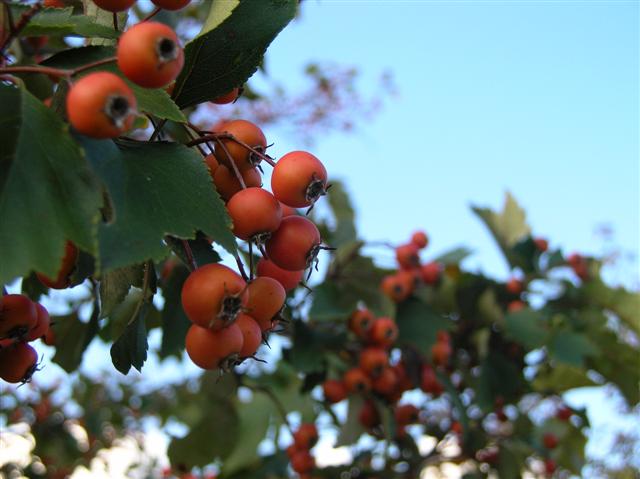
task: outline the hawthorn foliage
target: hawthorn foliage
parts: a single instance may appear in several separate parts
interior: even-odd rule
[[[224,374],[211,370],[195,378],[142,390],[132,381],[90,377],[78,372],[88,345],[99,341],[109,346],[114,369],[125,375],[133,368],[142,372],[149,353],[161,360],[184,357],[185,336],[190,324],[179,299],[191,269],[231,257],[255,266],[258,258],[234,238],[228,214],[197,148],[187,146],[198,131],[184,127],[212,100],[247,81],[260,66],[267,46],[296,15],[296,3],[289,0],[202,3],[159,17],[174,25],[202,30],[185,45],[185,65],[170,96],[164,89],[144,89],[130,83],[142,113],[130,137],[98,141],[74,133],[65,121],[64,100],[69,87],[65,79],[53,79],[42,73],[2,73],[0,89],[0,283],[7,285],[20,278],[20,291],[36,302],[49,293],[35,272],[55,277],[68,240],[80,249],[70,285],[85,285],[68,299],[68,313],[51,316],[55,338],[51,360],[75,378],[64,401],[55,393],[61,385],[37,388],[39,370],[26,393],[3,384],[2,418],[7,424],[28,423],[36,440],[30,464],[20,466],[29,477],[64,477],[124,436],[143,431],[149,417],[167,430],[177,421],[187,433],[171,438],[168,453],[172,468],[166,475],[216,474],[221,478],[272,478],[294,476],[296,449],[288,449],[301,423],[316,423],[321,433],[337,432],[337,445],[350,448],[349,464],[325,467],[304,465],[301,477],[417,477],[426,468],[459,463],[468,478],[519,477],[526,471],[539,476],[580,474],[589,423],[584,411],[566,410],[561,394],[576,388],[605,385],[616,389],[629,408],[637,407],[640,374],[637,368],[640,300],[637,294],[607,285],[600,276],[601,261],[540,246],[516,201],[509,195],[500,211],[477,207],[473,210],[487,226],[521,287],[515,290],[501,281],[462,267],[470,251],[462,247],[434,257],[427,248],[418,261],[432,266],[430,276],[417,274],[405,294],[393,300],[380,289],[386,277],[399,274],[376,261],[381,249],[357,235],[354,212],[344,186],[334,179],[328,195],[311,214],[325,243],[337,249],[321,255],[321,269],[310,278],[311,292],[302,285],[289,292],[281,328],[260,351],[267,364],[245,363]],[[3,63],[72,69],[113,56],[119,32],[112,27],[113,17],[88,1],[68,1],[69,8],[34,8],[34,4],[2,2],[0,43],[9,40]],[[376,341],[349,328],[349,317],[364,306],[377,318],[391,318],[399,334],[388,346],[389,368],[399,371],[389,385],[347,391],[335,405],[321,389],[327,381],[342,382],[347,372],[360,366],[361,352]],[[247,111],[271,121],[248,86]],[[84,46],[70,48],[63,39],[69,36],[86,38]],[[150,351],[147,337],[155,330],[161,331],[161,342]],[[408,420],[399,410],[411,403],[417,416]],[[118,73],[115,65],[103,64],[94,68]],[[47,35],[46,44],[29,38]],[[117,14],[122,27],[127,15]],[[27,22],[16,29],[16,18]]]

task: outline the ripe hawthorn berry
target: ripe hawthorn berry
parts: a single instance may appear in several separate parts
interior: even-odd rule
[[[266,276],[259,276],[251,281],[248,285],[248,289],[249,299],[246,306],[247,313],[259,324],[261,330],[264,332],[270,331],[274,325],[274,319],[278,316],[284,305],[286,297],[286,291],[279,281]]]
[[[384,367],[380,373],[373,379],[372,390],[381,395],[390,397],[393,399],[397,398],[395,393],[401,393],[398,389],[398,379],[393,368],[389,367]]]
[[[280,204],[271,193],[261,188],[254,187],[244,189],[236,193],[227,203],[227,210],[233,222],[233,232],[235,236],[243,240],[251,240],[260,243],[264,243],[279,226],[282,220],[282,212],[280,208]]]
[[[266,151],[267,143],[266,138],[260,128],[253,123],[246,120],[237,119],[227,122],[220,126],[216,126],[213,130],[217,133],[226,133],[232,135],[236,139],[256,150],[262,153]],[[260,156],[252,152],[239,143],[231,139],[222,139],[221,142],[224,147],[217,145],[216,150],[216,156],[221,164],[231,167],[231,161],[233,161],[241,172],[242,171],[255,167],[261,162]]]
[[[243,336],[243,345],[238,354],[240,358],[245,358],[254,356],[262,341],[262,332],[258,323],[250,316],[246,314],[239,314],[234,324],[238,326]]]
[[[191,0],[152,0],[153,4],[163,9],[173,11],[178,10],[183,8],[189,4]]]
[[[257,277],[269,277],[274,279],[280,283],[286,291],[290,291],[300,284],[304,274],[304,270],[292,271],[286,270],[277,265],[269,259],[261,258],[258,262],[256,269]]]
[[[555,434],[551,433],[545,433],[542,437],[542,441],[545,448],[550,449],[554,449],[558,446],[559,442],[558,438]]]
[[[312,470],[315,466],[315,461],[312,455],[306,450],[297,450],[292,456],[290,460],[292,469],[299,474],[304,474]]]
[[[436,285],[440,277],[442,269],[440,264],[436,262],[431,262],[426,264],[422,265],[420,269],[423,281],[429,285]]]
[[[545,470],[546,474],[552,475],[550,474],[552,474],[556,471],[557,467],[556,461],[551,458],[546,458],[544,462]]]
[[[394,414],[396,422],[400,425],[407,425],[414,424],[419,422],[419,417],[420,411],[415,405],[411,404],[404,404],[396,407]]]
[[[369,310],[365,308],[358,309],[351,314],[348,323],[349,329],[361,339],[367,339],[371,328],[375,320],[374,314]]]
[[[345,385],[349,393],[364,393],[370,391],[372,386],[371,381],[365,372],[358,368],[352,368],[345,373],[343,379]]]
[[[507,307],[507,311],[510,313],[514,313],[518,312],[522,310],[526,307],[526,304],[522,301],[518,300],[514,300],[509,303]]]
[[[36,323],[29,331],[26,336],[25,341],[32,341],[42,337],[46,334],[49,329],[50,325],[50,317],[48,312],[45,307],[38,303],[34,303],[36,308],[37,315],[37,319]]]
[[[234,271],[223,265],[214,263],[205,265],[193,271],[188,277],[183,285],[181,296],[183,308],[188,318],[195,324],[214,330],[220,329],[232,323],[240,312],[245,308],[248,300],[245,281]]]
[[[297,431],[293,432],[293,437],[295,446],[300,450],[309,450],[317,443],[318,439],[318,432],[315,424],[311,423],[305,423],[301,424]]]
[[[374,378],[378,377],[388,365],[389,359],[387,352],[383,349],[375,347],[367,347],[360,353],[359,362],[359,368],[371,377]]]
[[[418,247],[420,249],[425,248],[428,244],[428,237],[424,231],[417,231],[412,234],[411,239],[411,243]]]
[[[382,281],[380,287],[383,293],[393,301],[397,303],[404,301],[410,296],[414,288],[414,276],[403,274],[403,270],[394,274],[385,276]]]
[[[227,369],[234,364],[238,357],[243,346],[243,335],[240,327],[236,324],[232,324],[225,328],[215,331],[193,324],[188,330],[185,341],[185,348],[190,359],[199,367],[205,369],[216,369],[218,368]]]
[[[450,344],[450,339],[448,334],[444,331],[438,331],[438,337],[437,342],[432,346],[431,351],[432,360],[435,365],[444,366],[448,362],[450,357],[452,353],[452,348]]]
[[[362,426],[368,429],[372,429],[380,424],[380,415],[376,407],[375,403],[371,400],[366,400],[363,404],[358,414],[358,419]]]
[[[338,380],[334,379],[330,379],[325,381],[322,385],[324,397],[327,402],[333,404],[337,403],[347,398],[348,393],[347,389],[343,381]]]
[[[284,204],[284,203],[280,202],[280,204],[282,212],[282,216],[283,218],[289,216],[296,216],[298,215],[298,211],[294,208]]]
[[[266,244],[266,251],[270,260],[281,268],[290,271],[297,271],[304,270],[312,266],[319,252],[321,243],[320,234],[314,223],[305,217],[299,216],[290,216],[283,219],[282,220],[278,229],[272,233]]]
[[[69,287],[71,283],[71,277],[74,272],[79,253],[77,247],[70,241],[66,241],[64,253],[61,263],[55,278],[51,278],[41,273],[35,273],[41,283],[50,288],[57,289],[65,289]]]
[[[36,305],[26,296],[19,294],[8,294],[0,297],[0,338],[23,339],[28,333],[37,323],[37,317],[38,315]]]
[[[228,104],[234,102],[238,98],[240,89],[236,87],[228,92],[213,99],[212,103],[221,105],[224,104]]]
[[[390,348],[396,340],[398,336],[398,328],[394,320],[389,317],[381,317],[376,319],[372,327],[369,338],[372,343],[385,348]]]
[[[167,25],[157,22],[146,21],[137,24],[127,30],[119,39],[117,50],[117,63],[119,68],[128,79],[140,86],[147,88],[161,88],[174,81],[182,69],[184,62],[184,55],[176,33]]]
[[[0,378],[10,383],[24,383],[29,381],[36,370],[38,360],[37,353],[33,347],[24,342],[18,342],[11,346],[0,350]]]
[[[421,372],[421,379],[420,388],[426,393],[432,394],[435,397],[439,396],[443,391],[443,387],[438,380],[434,370],[430,365],[424,365]]]
[[[408,390],[414,389],[414,384],[409,375],[403,363],[401,362],[391,367],[395,373],[397,380],[398,388],[401,393]]]
[[[568,421],[571,417],[573,414],[573,410],[566,406],[561,406],[556,412],[556,417],[560,420],[564,421]]]
[[[236,194],[242,190],[242,186],[234,171],[224,165],[219,165],[212,175],[213,181],[217,191],[223,200],[228,201]],[[247,188],[256,187],[261,187],[262,183],[262,179],[259,171],[255,168],[250,168],[240,172],[243,180]]]
[[[64,0],[44,0],[44,4],[43,2],[44,7],[49,8],[63,8],[66,6]]]
[[[135,2],[135,0],[92,0],[99,8],[112,12],[118,12],[126,10],[130,8]]]
[[[274,196],[284,203],[292,207],[304,207],[313,205],[318,198],[327,192],[327,172],[320,160],[310,153],[303,151],[293,151],[280,158],[273,169],[271,181],[271,186]]]
[[[539,238],[534,238],[534,243],[539,252],[543,252],[547,251],[548,247],[548,242],[549,241],[544,238],[538,237]]]
[[[66,109],[70,124],[80,133],[95,138],[114,138],[126,132],[133,126],[137,105],[136,99],[131,89],[122,79],[113,73],[105,72],[94,72],[81,78],[72,85],[66,99]]]
[[[403,269],[410,269],[418,267],[420,264],[419,249],[417,245],[413,243],[409,243],[404,245],[398,246],[395,251],[397,261],[399,266]]]
[[[519,295],[522,293],[523,289],[523,285],[522,281],[516,278],[510,278],[507,282],[505,286],[507,292],[512,295]]]
[[[210,172],[212,179],[214,178],[214,174],[217,168],[220,166],[214,154],[208,154],[204,159],[204,161],[208,168]]]

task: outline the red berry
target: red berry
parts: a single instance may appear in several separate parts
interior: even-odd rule
[[[423,231],[417,231],[412,234],[411,241],[411,243],[415,245],[420,249],[425,248],[428,244],[428,238],[425,232]]]
[[[331,379],[324,382],[322,386],[325,400],[332,404],[337,403],[343,400],[347,397],[348,392],[345,385],[343,381]]]
[[[24,342],[20,342],[6,348],[0,349],[0,378],[10,383],[28,382],[36,369],[38,360],[37,353],[33,347]]]
[[[361,339],[368,339],[370,329],[376,319],[372,312],[367,309],[358,309],[352,313],[349,319],[349,329]]]
[[[540,252],[544,252],[547,251],[548,247],[548,242],[546,239],[542,238],[536,238],[533,240],[536,247]]]
[[[261,188],[245,188],[234,195],[227,204],[227,210],[233,222],[233,233],[239,238],[245,240],[255,240],[262,243],[279,227],[282,219],[282,212],[280,208],[280,204],[271,193]]]
[[[315,466],[315,461],[309,452],[305,450],[297,450],[291,458],[291,466],[294,471],[300,474],[306,473],[312,470]]]
[[[46,334],[49,329],[50,325],[50,317],[45,307],[38,303],[34,303],[36,308],[37,314],[37,319],[36,323],[29,331],[25,339],[27,341],[32,341],[42,337]]]
[[[266,276],[262,276],[256,278],[248,284],[248,289],[249,299],[246,306],[247,313],[257,322],[263,332],[270,331],[273,327],[273,323],[274,319],[282,309],[284,305],[286,297],[286,292],[283,286],[275,279]]]
[[[166,10],[178,10],[183,8],[189,4],[191,0],[152,0],[152,3],[158,7],[162,8]]]
[[[119,39],[117,51],[117,63],[119,68],[129,80],[145,88],[161,88],[174,81],[182,69],[184,62],[184,55],[176,34],[171,28],[161,23],[148,21],[139,23],[128,29]]]
[[[266,249],[269,259],[281,268],[290,271],[298,271],[303,270],[311,266],[315,260],[321,243],[320,234],[315,224],[305,217],[299,216],[290,216],[282,219],[279,227],[266,242]]]
[[[36,273],[39,280],[47,287],[55,289],[64,289],[69,287],[71,283],[71,277],[75,269],[75,265],[78,258],[79,252],[76,246],[70,241],[66,241],[64,255],[61,261],[60,267],[55,278],[51,278],[41,273]]]
[[[420,266],[419,248],[416,244],[412,243],[408,244],[402,245],[396,248],[395,252],[397,261],[399,265],[402,269],[411,269]]]
[[[326,193],[327,173],[325,168],[318,158],[308,152],[300,151],[293,151],[280,158],[273,170],[271,181],[271,185],[274,196],[284,203],[292,207],[304,207],[312,205],[318,198]]]
[[[564,406],[562,406],[557,410],[556,415],[557,418],[563,421],[568,421],[573,414],[573,410],[568,407]]]
[[[251,122],[244,120],[233,120],[213,129],[218,133],[226,133],[250,147],[262,153],[266,150],[267,142],[262,130],[256,125]],[[231,139],[222,139],[220,144],[216,146],[216,155],[221,164],[223,164],[231,168],[231,157],[240,171],[252,168],[259,164],[261,160],[260,156],[253,153],[243,145]]]
[[[518,300],[514,300],[509,303],[507,307],[507,311],[510,313],[514,313],[518,312],[522,310],[526,307],[526,304],[522,301]]]
[[[215,104],[228,104],[234,102],[238,98],[239,92],[239,88],[236,87],[228,92],[213,99],[212,102]]]
[[[545,467],[545,471],[548,475],[552,474],[556,471],[557,467],[557,466],[556,462],[552,459],[551,458],[547,458],[544,462]]]
[[[294,443],[299,450],[303,450],[304,449],[309,450],[317,443],[318,439],[318,432],[315,424],[311,423],[306,423],[301,425],[297,431],[293,433]]]
[[[438,281],[440,277],[442,268],[440,264],[436,262],[432,262],[421,266],[421,272],[422,278],[425,283],[429,285],[435,285]]]
[[[228,167],[224,165],[219,165],[215,170],[212,176],[216,189],[223,200],[228,201],[236,194],[242,190],[242,186],[235,173]],[[242,178],[247,188],[256,187],[261,187],[262,183],[262,179],[259,171],[255,168],[249,168],[240,172]]]
[[[372,385],[372,389],[377,393],[386,397],[392,401],[396,399],[396,393],[401,393],[398,389],[398,379],[394,369],[390,367],[384,367],[378,375],[374,378]]]
[[[542,441],[545,448],[550,449],[554,449],[558,446],[559,441],[556,435],[552,433],[545,433],[542,438]]]
[[[520,280],[516,278],[511,278],[507,281],[506,285],[506,289],[509,294],[515,295],[519,295],[523,290],[523,282]]]
[[[411,404],[404,404],[396,407],[395,412],[395,418],[396,422],[400,425],[405,425],[414,424],[419,421],[419,415],[420,411],[417,407]]]
[[[116,138],[132,128],[135,117],[137,105],[135,96],[127,84],[117,75],[107,72],[97,72],[88,74],[73,84],[66,98],[66,108],[68,117],[71,124],[79,133],[95,138]]]
[[[360,353],[359,362],[360,369],[370,376],[374,378],[379,376],[387,365],[389,360],[387,352],[383,349],[375,347],[367,347]]]
[[[409,271],[400,271],[394,274],[385,276],[383,279],[380,287],[384,294],[392,300],[397,303],[404,301],[410,296],[414,289],[415,278]]]
[[[0,297],[0,338],[10,338],[21,339],[25,337],[32,328],[36,326],[38,317],[36,305],[26,296],[18,294],[8,294]]]
[[[304,270],[294,271],[290,271],[283,269],[268,259],[262,258],[258,262],[256,269],[258,277],[269,277],[278,281],[283,287],[287,291],[294,289],[302,280],[304,274]]]
[[[135,2],[135,0],[93,0],[96,5],[100,8],[112,12],[118,12],[126,10],[132,6]]]
[[[262,332],[258,323],[250,316],[246,314],[239,314],[234,324],[236,324],[241,330],[243,337],[243,345],[238,354],[240,358],[253,357],[257,351],[262,341]]]
[[[435,397],[439,396],[443,391],[443,387],[439,382],[435,373],[434,369],[429,365],[424,365],[422,369],[421,377],[421,381],[420,388],[425,392],[431,394]]]
[[[379,317],[373,324],[370,335],[370,341],[375,344],[381,347],[388,348],[394,344],[398,336],[398,328],[394,320],[388,317]]]
[[[371,388],[371,381],[365,372],[358,368],[353,368],[346,372],[343,378],[344,383],[347,389],[351,393],[361,393],[368,392]]]
[[[358,416],[359,421],[363,427],[367,429],[371,429],[375,427],[380,424],[380,416],[374,402],[370,400],[366,400],[363,404]]]
[[[209,369],[226,368],[235,362],[241,351],[243,346],[243,333],[238,325],[232,324],[226,328],[215,331],[194,324],[189,329],[186,336],[186,341],[185,348],[191,360],[199,367],[205,369]]]

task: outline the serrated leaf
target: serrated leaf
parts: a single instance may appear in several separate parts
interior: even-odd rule
[[[77,77],[83,76],[96,71],[108,71],[121,77],[132,90],[137,100],[139,111],[150,113],[156,117],[182,123],[187,121],[185,116],[164,89],[150,89],[141,87],[128,80],[117,67],[115,63],[101,65],[95,68],[87,70]],[[112,57],[116,54],[115,48],[110,46],[88,46],[62,51],[41,63],[46,66],[64,69],[74,69],[86,64]]]
[[[444,265],[456,265],[461,263],[465,259],[472,254],[471,250],[465,247],[459,247],[452,250],[442,254],[436,257],[433,261]]]
[[[136,264],[113,270],[104,274],[101,279],[99,289],[101,305],[100,319],[110,316],[114,309],[125,300],[131,286],[142,287],[144,272],[144,264]]]
[[[237,412],[240,419],[238,429],[237,439],[235,442],[235,446],[230,454],[226,457],[222,467],[222,474],[228,475],[247,467],[259,459],[257,452],[257,447],[266,435],[274,408],[273,402],[265,395],[260,393],[254,393],[252,401],[248,403],[240,403],[237,407]]]
[[[75,313],[70,315],[64,316],[52,317],[51,320],[54,325],[56,352],[52,360],[63,368],[66,372],[71,373],[77,370],[81,363],[83,355],[86,349],[96,335],[99,329],[99,323],[98,316],[99,310],[95,308],[88,322],[81,322]]]
[[[587,302],[597,307],[607,309],[615,313],[624,323],[628,327],[632,329],[635,333],[640,335],[640,293],[636,292],[630,292],[623,288],[611,288],[599,279],[585,283],[583,286],[584,297]]]
[[[111,348],[110,352],[113,364],[118,371],[126,375],[132,367],[140,371],[147,358],[148,343],[147,342],[147,332],[145,322],[145,313],[147,305],[143,305],[141,311],[132,322],[128,325],[123,333],[114,343]]]
[[[559,393],[573,389],[583,387],[596,386],[597,384],[586,375],[586,370],[565,364],[560,363],[550,370],[540,371],[533,381],[532,386],[534,390],[544,393],[547,392]]]
[[[96,250],[96,230],[102,198],[99,185],[77,145],[68,134],[68,127],[51,111],[28,92],[0,83],[0,116],[3,128],[0,132],[0,142],[3,146],[0,156],[0,215],[0,252],[0,284],[8,283],[17,276],[27,275],[32,269],[55,277],[66,240],[71,240],[80,248],[93,254]]]
[[[517,256],[513,254],[511,248],[521,240],[530,234],[530,229],[526,222],[525,212],[517,203],[510,193],[506,193],[505,202],[502,212],[495,212],[487,208],[472,207],[472,210],[483,220],[501,249],[511,267],[519,266]]]
[[[199,422],[191,427],[187,435],[181,438],[174,438],[169,445],[168,455],[172,465],[183,465],[187,469],[204,466],[213,462],[217,459],[226,457],[236,445],[239,426],[239,420],[235,408],[229,401],[218,400],[207,405],[206,412]]]
[[[212,2],[210,14],[201,33],[184,47],[185,61],[183,69],[176,82],[174,92],[176,104],[183,108],[207,101],[219,96],[244,83],[257,69],[268,46],[275,37],[295,17],[297,2],[293,0],[270,0],[258,2],[239,1],[235,8],[228,2]]]
[[[183,238],[194,238],[197,230],[203,231],[230,252],[235,253],[235,239],[229,228],[230,220],[222,202],[212,186],[210,175],[201,157],[196,152],[181,145],[170,143],[146,143],[133,145],[119,149],[110,141],[97,141],[81,138],[89,159],[107,187],[115,212],[115,222],[101,225],[99,231],[100,264],[103,272],[150,259],[157,261],[167,256],[168,248],[162,239],[167,235]]]
[[[73,11],[72,7],[65,8],[46,8],[37,13],[32,18],[21,33],[29,36],[50,35],[71,36],[75,35],[83,37],[96,37],[108,39],[117,39],[120,33],[111,26],[103,25],[97,23],[91,18],[85,15],[72,15]],[[30,8],[26,6],[12,6],[12,10],[19,15]]]
[[[356,241],[357,235],[355,225],[355,214],[353,208],[341,182],[332,180],[328,195],[329,204],[331,208],[335,221],[335,226],[330,239],[332,247],[338,247],[344,244]]]
[[[559,361],[578,367],[583,367],[585,356],[597,356],[599,353],[599,349],[586,335],[568,331],[560,331],[554,337],[549,346],[549,351],[553,358]]]
[[[220,262],[221,258],[217,252],[213,249],[211,241],[204,236],[201,232],[198,232],[195,240],[186,240],[194,260],[199,267],[207,264]],[[190,263],[183,240],[171,237],[166,237],[165,240],[174,253],[182,260],[184,264],[190,267]]]
[[[430,354],[431,348],[436,342],[437,332],[443,330],[450,330],[453,326],[453,322],[445,317],[434,312],[430,306],[416,298],[411,298],[399,304],[397,309],[396,320],[399,330],[398,344],[403,345],[412,345],[422,352]]]
[[[162,359],[172,354],[179,355],[184,349],[186,334],[192,323],[186,316],[182,307],[181,298],[181,294],[182,286],[189,275],[189,271],[184,266],[176,266],[173,270],[167,282],[162,290],[165,303],[161,316],[162,324],[162,341],[159,354]]]
[[[507,336],[512,339],[530,349],[534,349],[544,346],[547,342],[549,338],[549,332],[544,315],[537,311],[529,309],[525,309],[517,312],[509,313],[505,316],[505,331]]]
[[[495,407],[495,401],[496,397],[501,396],[506,402],[510,402],[519,397],[523,390],[525,384],[525,380],[520,369],[516,365],[500,352],[494,351],[490,351],[484,360],[480,364],[481,370],[477,387],[478,399],[478,403],[483,410],[490,411]]]

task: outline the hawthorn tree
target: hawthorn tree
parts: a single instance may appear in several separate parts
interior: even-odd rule
[[[426,469],[457,463],[467,478],[581,474],[588,423],[586,413],[563,404],[562,393],[579,387],[607,385],[617,390],[629,408],[638,407],[639,295],[607,285],[600,277],[601,260],[577,254],[566,255],[532,233],[520,206],[508,195],[503,209],[473,208],[493,235],[513,275],[507,283],[462,268],[469,251],[460,247],[438,257],[428,253],[428,236],[420,229],[403,245],[372,244],[358,235],[346,189],[330,175],[310,152],[279,152],[252,121],[274,122],[284,115],[245,83],[260,66],[268,44],[296,16],[296,2],[288,0],[197,3],[157,0],[151,12],[128,0],[3,2],[0,10],[1,78],[0,282],[21,291],[0,298],[0,375],[3,379],[2,417],[6,424],[28,424],[36,440],[29,464],[6,463],[5,470],[21,469],[30,477],[65,477],[121,438],[143,431],[150,417],[169,433],[176,422],[187,432],[170,440],[167,476],[236,478],[317,477],[417,477]],[[117,375],[141,370],[150,353],[160,360],[185,357],[207,370],[199,377],[143,391],[129,380],[99,380],[77,373],[87,347],[94,342],[107,343]],[[36,357],[29,343],[42,340],[54,349],[52,360],[75,378],[65,401],[55,394],[60,384],[22,391],[6,383],[37,382],[49,360]],[[313,457],[316,440],[328,431],[337,431],[337,445],[349,448],[350,458],[345,464],[322,467],[325,459]],[[80,285],[68,299],[68,314],[51,316],[38,302],[50,291]],[[314,68],[308,70],[326,100],[337,105],[335,87],[353,80]],[[152,31],[147,71],[127,56],[147,37],[132,37],[140,26]],[[331,108],[316,102],[308,117],[311,124],[331,127]],[[375,260],[382,247],[396,252],[397,269],[385,269]],[[211,104],[235,101],[245,88],[228,122]],[[273,167],[272,194],[262,187],[259,167]],[[156,464],[139,464],[133,474],[158,476]],[[183,49],[158,18],[188,37]],[[161,330],[161,344],[149,351],[148,335]],[[321,94],[290,102],[291,108],[315,102]],[[85,38],[83,46],[70,47],[69,36]]]

